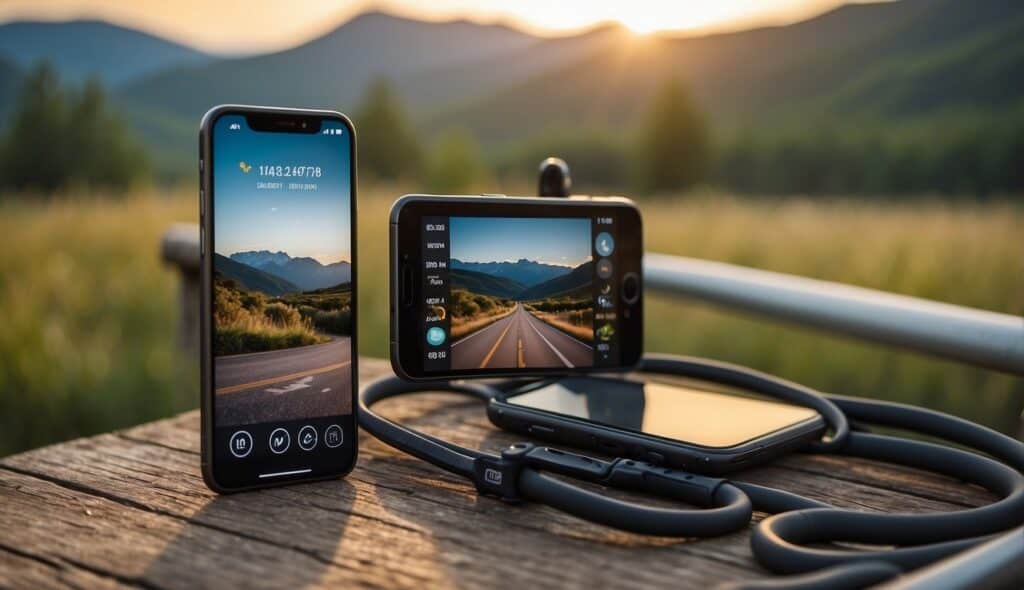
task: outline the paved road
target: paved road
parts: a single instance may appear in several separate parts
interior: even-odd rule
[[[215,359],[215,380],[216,394],[214,403],[218,426],[278,421],[343,414],[351,411],[351,356],[350,337],[336,337],[323,344],[273,351],[219,357]]]
[[[510,315],[466,336],[451,345],[452,369],[535,367],[563,367],[588,366],[593,363],[593,348],[531,315],[522,305],[518,304],[516,309]]]

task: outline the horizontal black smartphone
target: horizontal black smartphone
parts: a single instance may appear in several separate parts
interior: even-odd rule
[[[354,127],[338,112],[229,105],[215,108],[204,116],[200,131],[202,472],[208,487],[220,493],[344,476],[356,462],[357,442],[354,402],[357,389],[356,316],[356,172]]]
[[[616,457],[628,457],[703,474],[720,475],[747,468],[804,447],[811,441],[819,439],[826,429],[825,421],[813,409],[737,395],[737,390],[727,390],[702,382],[674,383],[598,377],[568,377],[530,383],[491,400],[488,407],[488,418],[499,428],[582,449],[592,450]]]
[[[441,196],[407,195],[396,201],[391,212],[391,361],[396,374],[411,380],[447,379],[474,376],[520,376],[605,371],[633,367],[642,353],[642,233],[640,213],[629,199],[585,197],[555,198],[487,196]]]

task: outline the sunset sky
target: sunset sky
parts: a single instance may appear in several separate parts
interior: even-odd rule
[[[843,4],[843,0],[711,0],[704,1],[630,0],[579,0],[560,2],[545,0],[435,0],[427,3],[415,0],[354,0],[348,1],[306,0],[299,2],[263,0],[229,0],[218,2],[203,0],[132,0],[4,0],[0,5],[0,21],[28,19],[63,20],[80,18],[101,19],[154,33],[213,52],[250,53],[288,48],[330,30],[361,12],[375,9],[422,19],[441,20],[464,18],[487,23],[500,22],[545,35],[573,32],[606,21],[616,21],[639,33],[663,31],[710,32],[793,22]]]

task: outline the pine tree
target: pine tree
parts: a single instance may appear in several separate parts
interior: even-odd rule
[[[704,117],[695,104],[686,88],[678,80],[670,80],[659,89],[654,98],[641,130],[638,154],[641,186],[648,192],[664,192],[681,190],[703,181],[709,172],[711,150],[708,126]]]
[[[2,184],[15,188],[49,192],[67,183],[69,163],[66,150],[60,148],[65,139],[62,135],[67,126],[68,113],[66,96],[60,85],[55,69],[49,63],[42,63],[27,74],[13,110],[13,114],[0,150],[2,157]]]
[[[419,178],[422,173],[424,156],[417,136],[408,119],[398,98],[387,81],[381,78],[370,85],[356,113],[355,122],[358,135],[360,172],[379,179],[392,180],[403,178]]]
[[[146,173],[146,159],[141,149],[131,141],[121,121],[108,107],[104,91],[98,80],[89,80],[79,93],[64,91],[55,71],[49,64],[43,63],[33,69],[26,77],[0,148],[0,182],[9,188],[47,193],[71,186],[82,186],[117,190],[127,188]]]

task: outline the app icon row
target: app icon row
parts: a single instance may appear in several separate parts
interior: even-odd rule
[[[254,445],[252,436],[248,431],[240,430],[233,434],[229,440],[229,450],[233,456],[240,459],[248,456],[251,452]],[[291,435],[286,428],[276,428],[270,434],[268,441],[268,447],[273,454],[284,454],[291,446]],[[312,425],[305,425],[297,432],[297,443],[300,449],[307,451],[315,449],[320,441],[317,430]],[[323,443],[330,448],[338,448],[343,442],[343,432],[340,426],[336,424],[331,424],[325,429],[323,435]]]

